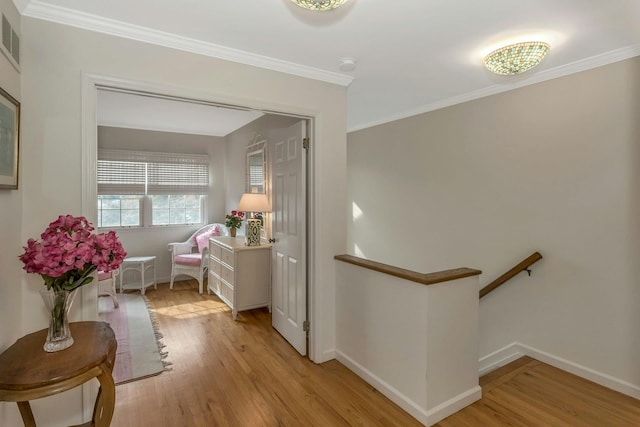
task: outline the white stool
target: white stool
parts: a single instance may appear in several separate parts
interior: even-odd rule
[[[133,289],[140,290],[143,296],[146,288],[152,285],[157,289],[155,262],[156,256],[143,256],[141,257],[129,257],[124,259],[121,266],[120,277],[120,292],[127,289]],[[140,282],[123,283],[124,272],[128,270],[134,270],[140,272]],[[145,280],[146,271],[153,268],[153,278],[148,276]]]

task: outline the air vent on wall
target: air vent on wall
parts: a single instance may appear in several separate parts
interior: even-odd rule
[[[2,44],[0,45],[0,49],[15,68],[19,71],[20,58],[19,54],[20,50],[20,42],[19,37],[15,30],[13,29],[11,24],[4,14],[2,14]]]
[[[11,50],[11,35],[12,29],[10,24],[6,17],[5,17],[3,13],[2,18],[2,43],[5,48],[10,52]]]

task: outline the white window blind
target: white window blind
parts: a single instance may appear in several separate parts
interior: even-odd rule
[[[126,150],[100,149],[98,153],[98,194],[103,195],[113,194],[166,195],[207,195],[209,188],[209,159],[208,155],[132,151]]]
[[[125,161],[103,160],[98,160],[98,194],[103,195],[144,195],[146,182],[146,167],[144,163],[138,163]]]

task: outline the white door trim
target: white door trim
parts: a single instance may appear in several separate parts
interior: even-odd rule
[[[315,267],[316,263],[315,254],[316,219],[315,210],[315,167],[316,159],[314,147],[317,142],[315,122],[321,114],[317,111],[298,106],[287,105],[206,92],[202,90],[175,86],[166,84],[144,82],[91,73],[82,73],[82,150],[81,155],[83,160],[82,171],[82,214],[95,224],[97,218],[97,184],[96,180],[97,158],[97,92],[99,88],[114,88],[139,92],[156,93],[188,99],[193,99],[220,105],[241,107],[263,111],[269,113],[299,117],[309,120],[310,128],[308,133],[312,143],[308,153],[309,159],[308,184],[309,210],[307,211],[308,243],[309,251],[307,259],[309,304],[308,309],[311,328],[309,335],[309,359],[319,363],[327,359],[315,341],[323,321],[321,317],[322,310],[316,305],[321,303],[321,298],[316,298]],[[82,297],[82,318],[88,320],[97,318],[97,307],[93,307],[97,297],[95,289],[92,294]],[[83,400],[84,416],[86,420],[90,419],[95,399],[95,392],[86,385],[83,389]]]

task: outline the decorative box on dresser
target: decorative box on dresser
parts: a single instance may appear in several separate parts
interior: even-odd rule
[[[244,237],[217,236],[209,239],[208,292],[213,292],[225,302],[232,310],[233,319],[235,320],[239,311],[247,310],[266,306],[271,312],[271,244],[265,244],[254,246],[245,246]]]

